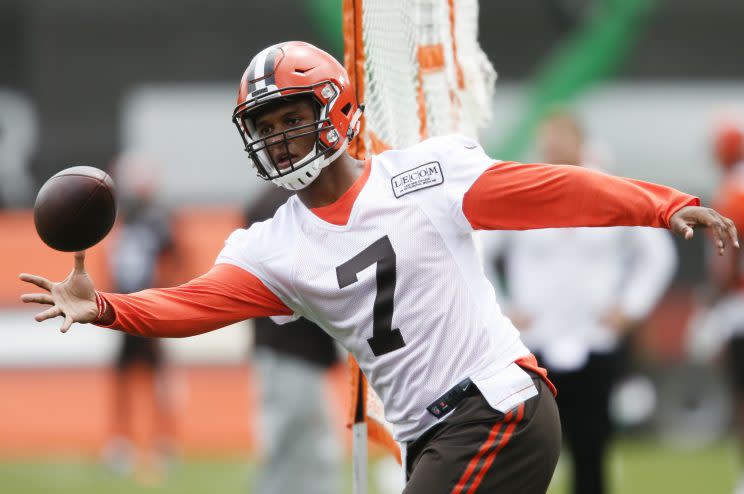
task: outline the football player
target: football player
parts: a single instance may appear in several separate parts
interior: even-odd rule
[[[733,415],[735,420],[740,448],[744,451],[744,258],[739,251],[728,251],[722,256],[709,256],[709,277],[705,303],[705,323],[697,330],[712,333],[705,336],[719,342],[721,349],[725,348],[723,360],[726,364],[733,393],[734,403]],[[716,128],[713,143],[714,158],[721,171],[721,182],[715,194],[713,203],[717,209],[723,212],[734,221],[740,232],[744,225],[744,128],[740,122],[731,121],[722,123]],[[744,471],[741,471],[734,492],[738,494],[744,494]]]
[[[27,273],[20,278],[47,291],[23,296],[22,301],[52,305],[35,317],[39,321],[63,315],[62,332],[78,321],[148,336],[182,337],[209,331],[244,319],[261,316],[304,317],[318,324],[351,352],[385,405],[385,413],[402,448],[408,480],[406,494],[497,492],[539,493],[547,489],[560,451],[560,427],[552,383],[520,340],[518,331],[500,311],[476,253],[471,233],[477,229],[522,229],[554,227],[638,225],[668,228],[688,239],[696,226],[711,227],[718,251],[737,240],[733,223],[713,210],[699,206],[699,199],[664,186],[614,177],[578,167],[535,165],[497,161],[487,156],[477,141],[457,135],[432,138],[408,149],[389,151],[360,162],[345,151],[358,132],[362,110],[345,70],[330,54],[304,42],[285,42],[267,48],[254,57],[243,76],[233,117],[258,176],[297,192],[268,220],[231,234],[211,271],[181,286],[126,295],[98,292],[84,270],[84,252],[76,253],[72,275],[58,283]]]

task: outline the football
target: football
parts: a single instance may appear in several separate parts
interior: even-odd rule
[[[37,232],[44,243],[56,250],[70,252],[88,249],[102,240],[112,228],[116,217],[116,205],[114,184],[110,176],[100,169],[89,166],[75,166],[61,171],[47,180],[38,192],[34,208],[34,221]]]

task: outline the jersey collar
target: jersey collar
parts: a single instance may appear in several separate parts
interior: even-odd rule
[[[339,226],[345,226],[348,222],[355,202],[367,181],[369,177],[371,168],[371,158],[365,160],[364,169],[360,177],[353,183],[351,187],[334,202],[328,205],[310,209],[311,212],[320,219],[328,223]]]

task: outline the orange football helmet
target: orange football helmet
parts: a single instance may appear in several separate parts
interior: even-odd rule
[[[244,142],[247,151],[260,177],[290,190],[302,189],[311,183],[319,174],[322,169],[338,157],[358,133],[363,106],[358,104],[346,70],[337,60],[324,51],[308,43],[293,41],[280,43],[264,49],[253,58],[243,75],[239,88],[237,103],[232,118]],[[259,136],[254,125],[252,114],[265,105],[301,95],[310,96],[316,105],[316,119],[313,123],[301,125],[269,136]],[[269,145],[276,145],[309,134],[315,134],[316,138],[314,147],[311,152],[285,168],[280,169],[267,151]]]

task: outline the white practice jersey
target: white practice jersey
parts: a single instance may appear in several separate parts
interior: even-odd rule
[[[485,276],[474,245],[471,226],[462,211],[462,197],[478,177],[494,163],[474,140],[459,136],[432,138],[408,149],[389,151],[372,158],[370,175],[355,202],[346,225],[338,226],[320,219],[294,195],[271,219],[232,233],[217,261],[240,266],[256,276],[297,315],[316,322],[353,354],[369,382],[384,403],[386,419],[394,425],[394,437],[400,441],[413,440],[438,420],[425,409],[436,399],[464,378],[471,378],[494,408],[505,411],[537,393],[530,376],[513,362],[529,354],[516,329],[498,308],[493,288]]]

